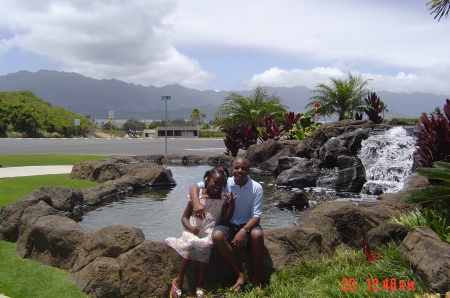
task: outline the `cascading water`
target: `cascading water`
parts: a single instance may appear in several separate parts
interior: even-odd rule
[[[367,181],[363,187],[362,193],[367,194],[372,194],[377,195],[383,193],[391,193],[399,191],[403,186],[405,178],[411,174],[413,159],[413,153],[415,149],[416,137],[412,135],[402,127],[398,126],[390,129],[383,133],[371,136],[362,142],[362,147],[358,155],[366,169],[366,175]]]

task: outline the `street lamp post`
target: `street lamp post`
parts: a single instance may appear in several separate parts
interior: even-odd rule
[[[165,102],[165,153],[167,156],[167,100],[170,100],[171,98],[171,96],[161,96],[161,100],[164,100]]]

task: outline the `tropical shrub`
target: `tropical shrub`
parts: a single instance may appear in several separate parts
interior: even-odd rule
[[[317,128],[322,124],[314,121],[313,117],[309,116],[302,116],[302,118],[295,124],[293,128],[290,132],[290,135],[292,139],[302,140],[306,137],[312,135]]]
[[[416,169],[416,172],[434,182],[434,185],[418,189],[411,190],[405,198],[405,201],[409,203],[418,203],[425,204],[426,206],[436,210],[446,210],[450,209],[450,163],[446,162],[435,162],[432,168],[420,168]],[[436,183],[437,180],[441,183]]]
[[[263,121],[265,116],[271,115],[273,120],[278,121],[284,120],[282,115],[286,112],[286,108],[282,103],[282,99],[275,94],[269,94],[265,86],[259,84],[250,96],[245,97],[237,93],[232,93],[224,99],[216,114],[216,124],[226,131],[230,131],[232,127],[239,126],[241,127],[250,124],[253,129],[256,130],[262,120]]]
[[[415,226],[426,226],[433,230],[441,239],[443,241],[450,244],[450,222],[448,218],[443,214],[435,210],[424,208],[421,213],[419,210],[409,212],[406,214],[398,216],[393,216],[388,222],[400,224],[407,226],[411,228]]]
[[[224,143],[226,147],[224,154],[229,155],[236,157],[238,153],[239,149],[247,150],[249,146],[257,143],[258,138],[258,134],[253,130],[251,125],[249,124],[245,126],[238,126],[232,127],[224,139]]]
[[[381,124],[383,121],[383,119],[379,114],[384,111],[387,111],[386,107],[383,101],[382,102],[378,96],[377,96],[375,92],[373,92],[368,95],[365,99],[366,104],[367,104],[364,110],[369,119],[370,120],[376,124]]]
[[[448,161],[448,157],[450,156],[450,100],[447,99],[443,109],[445,116],[438,112],[435,115],[431,114],[429,119],[424,112],[421,117],[422,124],[415,122],[420,131],[416,145],[416,151],[414,154],[414,159],[417,166],[426,167],[430,167],[434,161]]]
[[[284,126],[278,124],[276,121],[272,120],[270,115],[264,117],[264,120],[260,122],[260,126],[258,127],[259,133],[259,139],[262,141],[266,141],[270,139],[280,140],[281,135],[285,130]]]
[[[362,99],[368,92],[367,84],[369,80],[360,75],[353,75],[349,72],[345,78],[338,78],[330,77],[331,82],[329,84],[323,83],[317,85],[311,92],[314,92],[314,96],[310,98],[309,102],[305,108],[317,106],[321,106],[316,110],[323,116],[330,116],[337,113],[339,120],[348,119],[354,119],[354,112],[362,112],[363,108]]]

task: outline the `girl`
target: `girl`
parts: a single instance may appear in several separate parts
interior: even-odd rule
[[[185,274],[189,266],[191,260],[198,261],[198,270],[196,288],[196,297],[206,297],[204,290],[202,288],[205,274],[212,246],[211,234],[215,226],[220,220],[225,221],[229,221],[234,211],[234,203],[230,195],[226,195],[222,193],[223,189],[226,185],[228,176],[228,171],[223,168],[213,168],[212,170],[206,171],[204,176],[205,184],[200,200],[205,207],[206,215],[203,220],[194,216],[192,202],[189,201],[183,214],[181,221],[185,229],[182,234],[182,237],[177,239],[172,237],[165,240],[166,244],[171,247],[183,257],[180,264],[178,276],[173,280],[170,295],[171,298],[182,297],[181,289]]]

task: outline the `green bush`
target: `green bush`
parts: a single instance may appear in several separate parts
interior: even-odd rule
[[[199,133],[199,137],[202,138],[224,138],[226,137],[226,133],[225,132],[213,131],[206,131],[200,130]]]
[[[415,226],[426,226],[433,230],[441,239],[443,241],[450,244],[450,222],[448,219],[446,214],[435,210],[424,208],[422,212],[418,210],[410,212],[406,214],[398,216],[394,216],[388,221],[390,222],[400,224],[407,226],[411,228]]]

